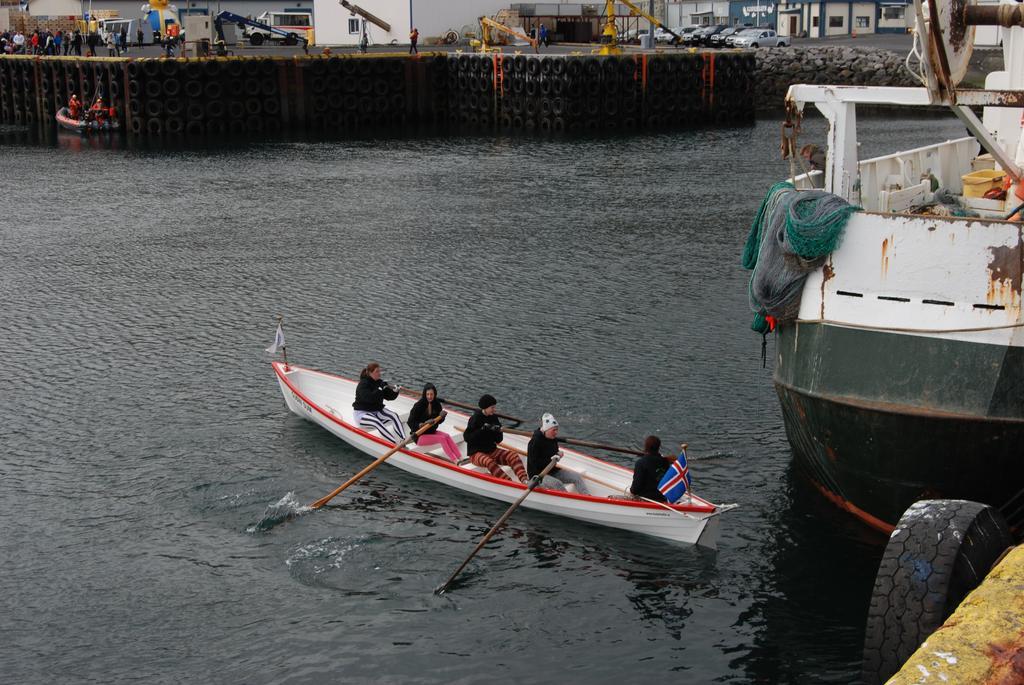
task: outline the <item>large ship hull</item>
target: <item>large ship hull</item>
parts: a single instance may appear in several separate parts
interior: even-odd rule
[[[1009,502],[1024,486],[1024,348],[877,331],[815,322],[786,325],[779,330],[775,379],[789,442],[802,469],[829,499],[879,531],[890,532],[905,508],[921,498],[964,498],[1002,506]]]

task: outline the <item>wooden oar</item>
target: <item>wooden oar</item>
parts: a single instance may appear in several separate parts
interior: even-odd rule
[[[555,439],[559,442],[571,445],[593,448],[635,455],[639,456],[643,456],[644,452],[623,447],[619,447],[602,443],[581,440],[570,438],[559,437]],[[503,427],[504,431],[512,434],[529,437],[533,436],[532,432]]]
[[[460,573],[514,512],[536,487],[540,484],[543,479],[557,464],[562,455],[555,455],[547,466],[536,476],[531,479],[525,491],[509,508],[481,540],[470,554],[442,585],[436,590],[436,594],[443,594]]]
[[[312,503],[309,508],[316,510],[320,508],[351,485],[379,466],[391,456],[413,441],[419,436],[442,421],[446,417],[446,412],[442,411],[440,415],[434,419],[425,423],[414,433],[366,467],[336,489],[324,497]]]
[[[479,407],[475,405],[460,402],[444,398],[439,398],[441,403],[472,411],[476,411]],[[518,424],[527,423],[525,419],[520,418],[513,416],[495,412],[495,416],[512,421]],[[422,395],[403,386],[401,390],[409,397],[420,398]]]

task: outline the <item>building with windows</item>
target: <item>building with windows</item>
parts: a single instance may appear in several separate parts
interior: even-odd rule
[[[814,38],[874,33],[905,33],[913,21],[911,0],[781,0],[778,4],[778,33],[784,36],[804,36]]]
[[[509,0],[353,0],[352,4],[370,13],[388,27],[388,30],[373,22],[368,22],[341,6],[338,0],[314,0],[315,37],[318,45],[358,45],[364,28],[367,32],[369,44],[408,44],[411,27],[415,26],[419,31],[421,43],[425,44],[432,38],[441,36],[451,30],[462,34],[464,28],[471,29],[474,33],[479,31],[478,20],[482,15],[493,16],[500,10],[509,8]]]
[[[697,25],[702,26],[719,24],[726,25],[775,26],[777,6],[776,0],[718,0],[701,2],[690,0],[680,2],[668,2],[666,9],[666,23],[670,26],[684,26]]]
[[[666,8],[666,24],[675,27],[696,25],[703,26],[718,24],[729,24],[731,0],[697,1],[693,0],[673,1],[668,2]]]
[[[675,1],[669,0],[666,7],[666,23],[671,26],[708,25],[716,24],[735,25],[769,26],[777,29],[780,35],[820,38],[861,33],[906,32],[908,25],[912,24],[912,4],[910,0],[689,0]]]

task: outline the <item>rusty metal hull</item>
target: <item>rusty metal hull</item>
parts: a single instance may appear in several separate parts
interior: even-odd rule
[[[1002,506],[1024,487],[1024,348],[973,343],[932,337],[902,335],[815,323],[798,323],[779,329],[775,379],[788,437],[800,466],[830,500],[875,528],[888,532],[911,503],[922,498],[965,498]]]

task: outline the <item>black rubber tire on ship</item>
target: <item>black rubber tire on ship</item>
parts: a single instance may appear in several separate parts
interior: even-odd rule
[[[894,674],[927,637],[945,621],[971,590],[979,585],[993,564],[1014,541],[1001,514],[988,505],[962,500],[921,500],[904,512],[888,542],[876,577],[867,619],[861,680],[867,684],[884,682]]]

